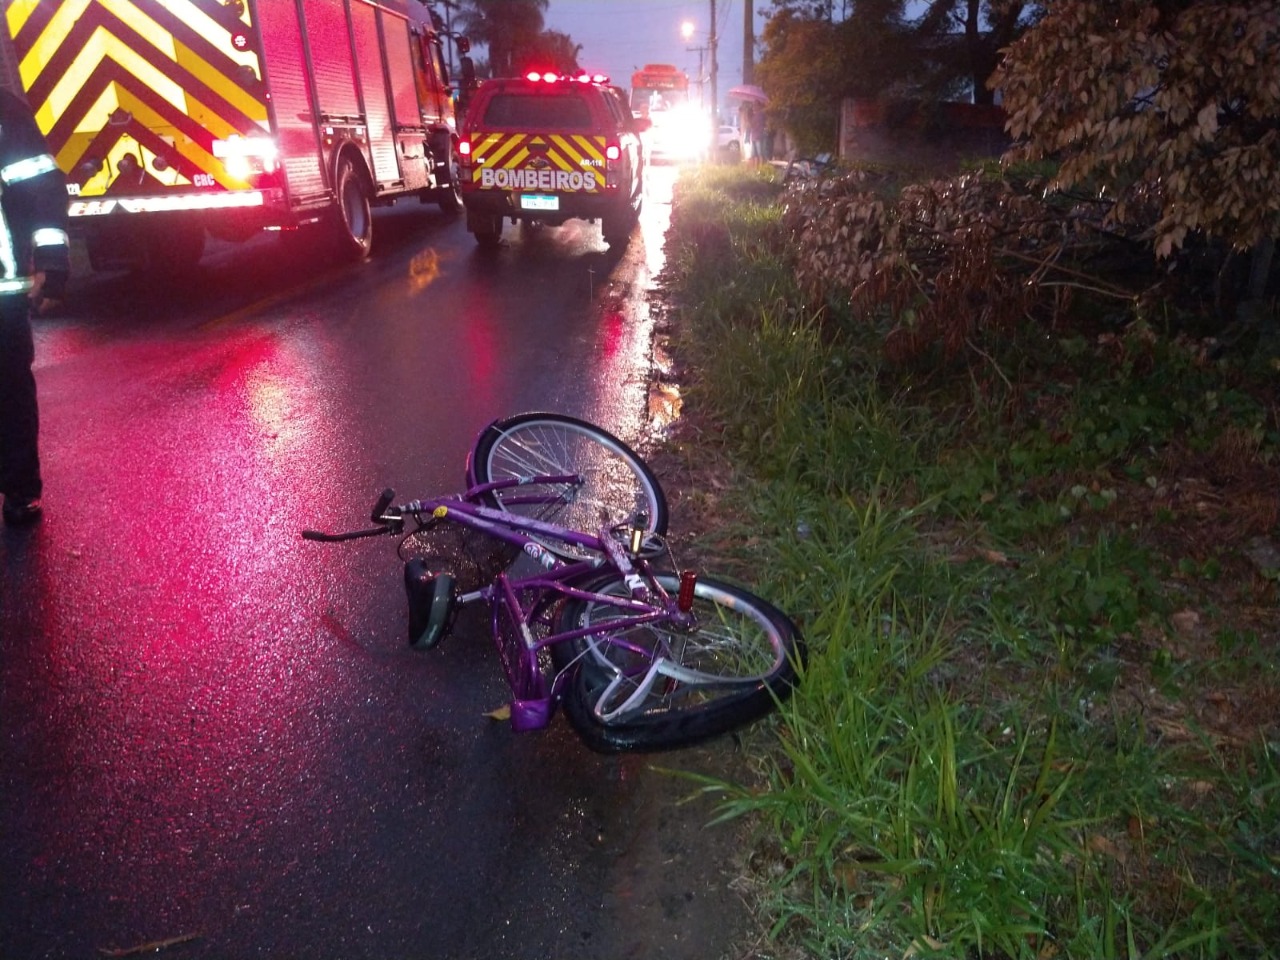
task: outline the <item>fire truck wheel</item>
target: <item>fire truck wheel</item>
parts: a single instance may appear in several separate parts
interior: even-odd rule
[[[477,214],[469,212],[467,226],[479,246],[484,249],[496,249],[500,244],[503,227],[503,217]]]
[[[442,184],[438,196],[439,207],[443,212],[451,214],[456,213],[462,209],[462,197],[460,188],[461,172],[457,155],[451,142],[448,151],[446,166],[448,180]]]
[[[601,218],[602,237],[606,245],[620,249],[628,243],[632,230],[638,221],[638,215],[629,206],[617,212],[607,214]]]
[[[336,189],[338,204],[337,234],[343,255],[353,259],[361,259],[367,256],[371,250],[373,227],[369,189],[362,173],[351,158],[346,157],[339,161],[336,180]]]

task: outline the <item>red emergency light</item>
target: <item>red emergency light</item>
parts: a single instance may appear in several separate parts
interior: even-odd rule
[[[531,82],[542,82],[551,83],[563,81],[568,82],[593,83],[607,83],[609,79],[607,75],[581,73],[573,76],[558,74],[551,72],[530,71],[525,75],[525,79]]]

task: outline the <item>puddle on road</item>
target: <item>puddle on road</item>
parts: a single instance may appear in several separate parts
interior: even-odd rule
[[[642,225],[647,283],[642,294],[648,319],[652,326],[647,392],[648,429],[652,436],[662,438],[681,414],[683,400],[679,384],[673,381],[674,363],[668,347],[668,338],[662,316],[667,306],[662,287],[657,281],[666,267],[665,243],[670,224],[671,206],[675,175],[668,181],[663,177],[660,197],[651,192]],[[651,177],[650,185],[655,188],[656,182]]]

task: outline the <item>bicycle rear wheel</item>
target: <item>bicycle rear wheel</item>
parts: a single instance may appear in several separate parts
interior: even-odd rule
[[[576,672],[563,697],[566,715],[587,746],[600,752],[653,751],[682,747],[734,730],[768,713],[795,686],[797,665],[802,655],[802,637],[793,622],[773,605],[743,589],[705,577],[697,582],[693,609],[695,624],[686,630],[662,621],[637,625],[567,643],[555,652],[559,667],[577,660]],[[574,630],[627,617],[626,611],[602,601],[569,600],[561,610],[555,632]],[[608,596],[631,596],[631,588],[615,573],[583,585],[586,590]],[[672,595],[679,589],[676,575],[659,575],[656,580]]]
[[[543,520],[578,532],[596,535],[602,527],[628,522],[643,511],[649,532],[661,534],[666,532],[668,517],[666,498],[656,476],[640,456],[625,443],[602,428],[576,418],[554,413],[527,413],[493,422],[479,435],[468,463],[468,482],[473,486],[511,478],[576,474],[580,483],[530,484],[487,492],[481,499],[485,503],[511,513]],[[551,537],[536,537],[544,546],[565,558],[583,557],[587,551]]]

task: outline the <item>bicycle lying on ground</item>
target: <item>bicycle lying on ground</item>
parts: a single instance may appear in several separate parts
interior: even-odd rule
[[[544,728],[561,702],[574,729],[590,748],[604,752],[672,749],[728,732],[767,714],[794,687],[802,643],[797,626],[777,608],[746,590],[677,566],[666,538],[667,501],[653,470],[626,444],[598,426],[558,413],[532,413],[496,420],[480,432],[468,459],[466,492],[394,504],[394,492],[386,489],[373,508],[370,528],[341,533],[301,532],[309,540],[333,542],[400,534],[411,646],[422,651],[434,647],[449,631],[460,606],[488,604],[492,634],[511,692],[511,724],[518,731]]]

